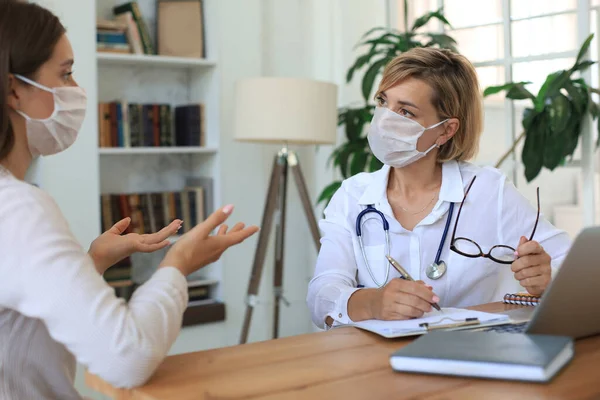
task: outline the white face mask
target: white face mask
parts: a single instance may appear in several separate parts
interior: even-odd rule
[[[54,97],[54,110],[50,117],[43,119],[34,119],[19,110],[15,110],[25,118],[29,149],[33,157],[50,155],[58,153],[67,149],[74,143],[84,120],[87,106],[87,97],[85,92],[80,86],[49,88],[27,78],[14,74],[17,78],[42,90],[52,93]]]
[[[368,135],[368,141],[374,156],[384,164],[397,168],[401,168],[414,162],[426,156],[426,155],[438,145],[436,143],[424,152],[417,151],[417,141],[423,134],[427,130],[437,127],[447,121],[447,119],[427,128],[424,127],[415,121],[400,115],[384,107],[377,107],[373,117]]]

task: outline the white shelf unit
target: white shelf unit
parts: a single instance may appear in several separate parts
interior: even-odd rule
[[[141,147],[119,148],[99,148],[99,155],[146,155],[175,154],[215,154],[218,152],[218,148],[214,147]]]
[[[142,65],[147,66],[159,66],[173,68],[209,68],[216,67],[216,62],[211,60],[179,57],[152,55],[124,54],[117,53],[99,52],[96,56],[99,65],[129,65],[138,66]]]
[[[210,24],[213,1],[204,1],[205,41],[208,55],[207,59],[99,52],[95,55],[97,70],[98,94],[96,102],[126,101],[130,103],[151,104],[169,103],[173,106],[203,102],[205,114],[205,147],[98,147],[100,194],[112,194],[179,191],[183,189],[187,178],[200,177],[212,177],[214,186],[212,203],[216,206],[220,203],[219,128],[219,82],[215,35],[215,26]],[[154,271],[166,250],[151,254],[135,254],[132,258],[134,264],[133,279],[136,283],[144,282]],[[223,302],[221,264],[217,262],[188,277],[189,281],[203,279],[212,282],[211,297]],[[155,1],[137,1],[143,17],[150,31],[150,37],[155,38]],[[121,0],[96,0],[96,18],[112,19],[114,6],[125,2]],[[177,236],[169,239],[173,243],[177,240]]]

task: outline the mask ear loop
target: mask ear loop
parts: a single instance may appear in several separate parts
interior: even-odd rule
[[[30,79],[18,74],[14,74],[15,77],[33,86],[50,93],[55,93],[55,89],[49,88],[34,81]]]
[[[14,74],[15,77],[20,80],[42,90],[53,94],[53,95],[57,94],[55,89],[49,88],[19,74]],[[48,118],[42,119],[33,119],[23,112],[19,110],[14,110],[19,114],[28,121],[36,120],[42,122],[49,121],[53,119],[58,112],[59,108],[55,98],[53,98],[54,102],[54,109],[52,113]]]
[[[428,130],[433,129],[435,128],[442,125],[444,123],[448,121],[449,121],[450,118],[448,118],[444,120],[439,122],[428,128],[425,129]],[[435,143],[429,149],[425,151],[425,154],[429,153],[435,147],[439,148],[442,146]],[[439,136],[438,137],[439,139]]]

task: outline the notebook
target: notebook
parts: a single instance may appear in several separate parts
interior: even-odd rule
[[[539,304],[541,297],[535,296],[525,292],[520,292],[516,293],[506,293],[503,299],[503,302],[509,304],[521,305],[530,306],[535,306]]]
[[[470,329],[509,323],[510,319],[507,315],[482,312],[457,308],[442,308],[442,312],[434,311],[427,313],[422,318],[399,321],[368,320],[346,324],[335,325],[338,326],[352,326],[375,333],[386,338],[392,338],[417,335],[421,335],[433,330],[440,329],[449,330]]]
[[[452,332],[436,331],[421,337],[390,355],[390,363],[393,371],[462,376],[495,379],[501,379],[540,382],[548,382],[571,360],[574,354],[573,339],[565,336],[517,334],[508,335],[494,332],[478,332],[460,331]]]

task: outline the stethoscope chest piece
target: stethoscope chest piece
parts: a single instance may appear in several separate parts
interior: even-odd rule
[[[429,279],[436,280],[440,278],[446,273],[447,269],[446,263],[442,260],[440,260],[440,261],[436,263],[436,262],[431,263],[426,269],[426,274]]]

